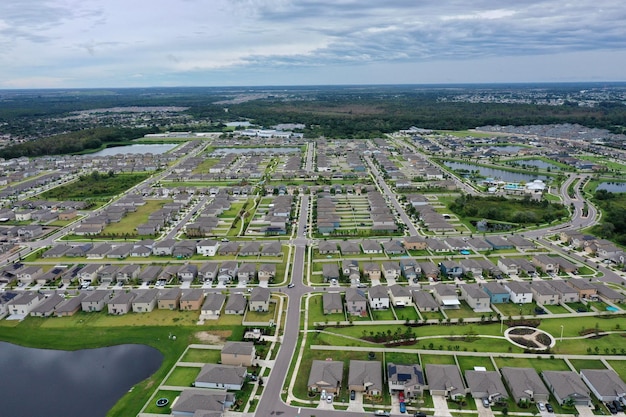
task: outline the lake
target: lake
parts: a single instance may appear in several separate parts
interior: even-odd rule
[[[0,341],[0,396],[2,415],[11,416],[90,417],[104,416],[127,391],[137,383],[152,375],[161,365],[163,356],[157,349],[143,345],[123,345],[103,348],[68,351],[27,348]]]
[[[459,170],[478,171],[481,177],[498,179],[509,182],[530,182],[536,179],[546,180],[549,178],[544,175],[537,175],[514,172],[493,168],[484,167],[472,164],[448,161],[445,161],[444,164],[449,167],[455,170]]]
[[[626,192],[626,182],[602,182],[597,186],[596,190],[605,190],[610,192],[619,193]]]
[[[107,148],[91,154],[89,155],[96,156],[110,156],[120,154],[145,154],[149,153],[154,154],[161,154],[166,152],[179,145],[175,144],[134,144],[132,145],[119,146]]]

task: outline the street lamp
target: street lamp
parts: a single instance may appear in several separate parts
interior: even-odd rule
[[[561,327],[561,331],[560,340],[562,343],[563,339],[563,333],[564,327],[563,325],[559,326]]]

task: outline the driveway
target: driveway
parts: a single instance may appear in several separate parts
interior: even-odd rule
[[[577,412],[580,417],[594,417],[593,411],[591,407],[583,405],[575,405]]]
[[[364,413],[363,402],[363,393],[359,392],[355,392],[355,400],[349,400],[349,404],[347,410],[348,411],[363,413]]]
[[[432,398],[433,398],[434,408],[435,409],[434,414],[435,417],[450,417],[453,415],[449,412],[447,401],[445,396],[437,395],[433,395]]]
[[[474,399],[478,413],[478,417],[494,417],[494,413],[490,407],[489,408],[485,407],[482,403],[482,399],[478,398]]]

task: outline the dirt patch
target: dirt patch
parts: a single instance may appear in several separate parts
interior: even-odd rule
[[[229,336],[231,335],[232,331],[202,331],[194,333],[194,336],[200,341],[207,344],[224,344]]]

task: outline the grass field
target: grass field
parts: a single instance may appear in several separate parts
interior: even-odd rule
[[[200,367],[192,367],[178,366],[173,369],[171,373],[164,383],[166,385],[174,386],[189,387],[194,382],[198,375],[201,369]]]
[[[126,235],[133,236],[137,236],[136,226],[147,222],[150,214],[162,208],[167,202],[171,202],[171,200],[146,200],[146,204],[142,206],[139,206],[135,212],[131,212],[127,214],[118,223],[111,223],[105,227],[102,233],[104,235],[113,235],[122,236]]]
[[[570,359],[569,362],[579,371],[582,369],[607,369],[604,365],[601,360],[585,359]]]

